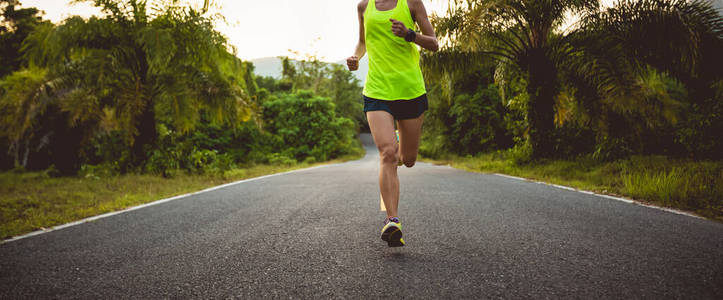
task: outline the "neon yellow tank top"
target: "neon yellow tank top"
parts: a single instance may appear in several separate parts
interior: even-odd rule
[[[370,0],[364,13],[364,20],[366,47],[369,58],[369,68],[363,94],[368,97],[383,100],[407,100],[416,98],[426,93],[426,88],[419,63],[420,55],[416,44],[408,42],[392,33],[391,28],[392,24],[388,19],[395,19],[404,23],[407,28],[414,28],[414,23],[406,0],[397,0],[396,8],[386,11],[380,11],[376,9],[375,0]]]

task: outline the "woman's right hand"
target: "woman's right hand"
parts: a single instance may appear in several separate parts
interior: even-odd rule
[[[354,71],[358,70],[359,64],[359,58],[356,56],[352,56],[348,58],[347,59],[347,65],[350,71]]]

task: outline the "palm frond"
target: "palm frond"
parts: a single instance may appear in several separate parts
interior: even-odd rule
[[[713,69],[702,64],[703,61],[722,67],[720,60],[710,56],[723,51],[723,18],[711,5],[709,1],[693,0],[621,0],[614,6],[598,14],[588,16],[582,20],[584,27],[591,31],[600,33],[596,38],[607,40],[609,44],[618,44],[625,48],[623,54],[634,60],[655,66],[656,68],[670,72],[679,78],[692,78],[702,74],[701,70],[710,70],[714,73]],[[710,76],[720,76],[722,70],[715,74],[706,74]]]

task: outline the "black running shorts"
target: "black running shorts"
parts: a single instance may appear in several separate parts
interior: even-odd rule
[[[414,119],[422,115],[428,108],[428,102],[427,95],[424,94],[416,98],[408,100],[382,100],[366,97],[368,96],[363,96],[364,104],[364,112],[381,110],[386,111],[391,114],[394,118],[396,120]]]

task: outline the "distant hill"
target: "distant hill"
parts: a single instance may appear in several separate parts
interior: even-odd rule
[[[368,56],[364,56],[360,61],[359,65],[359,69],[356,71],[352,72],[361,82],[362,86],[365,83],[368,70],[369,67],[368,62]],[[340,61],[335,62],[335,63],[340,64],[344,66],[346,66],[346,61],[345,59]]]
[[[257,76],[273,77],[278,79],[281,78],[282,72],[282,64],[280,59],[276,57],[266,57],[251,60],[255,67],[254,72]],[[365,56],[360,62],[359,70],[352,72],[361,82],[364,85],[368,68],[368,60]],[[346,66],[346,60],[334,62],[334,63]]]
[[[254,74],[258,76],[273,77],[278,79],[281,78],[282,71],[282,67],[281,60],[276,57],[266,57],[250,60],[254,65]]]

